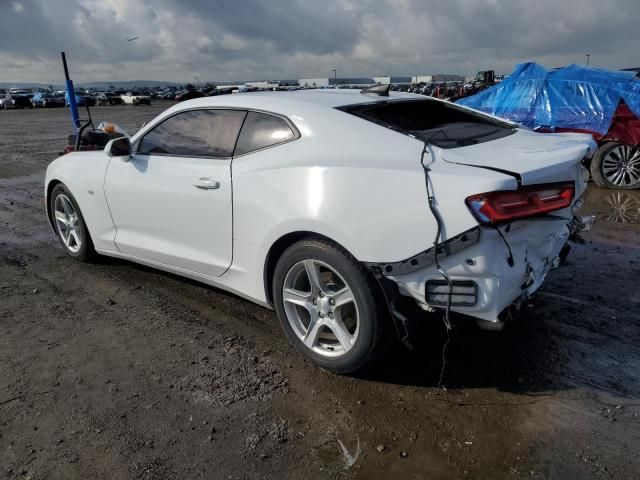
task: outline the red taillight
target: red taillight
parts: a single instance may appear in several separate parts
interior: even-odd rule
[[[483,223],[498,224],[524,218],[541,215],[570,206],[574,195],[574,183],[562,183],[560,184],[543,184],[526,187],[513,191],[499,191],[473,195],[466,199],[466,203],[477,219]]]

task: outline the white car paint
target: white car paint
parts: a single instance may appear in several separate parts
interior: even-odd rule
[[[134,155],[126,161],[115,159],[110,163],[105,176],[104,191],[107,197],[112,218],[118,220],[115,245],[121,253],[175,266],[199,274],[216,277],[227,271],[232,259],[232,208],[231,159],[182,158],[178,157],[153,155]],[[215,179],[221,186],[214,192],[193,187],[202,182],[201,178]]]
[[[442,158],[447,161],[467,165],[486,166],[486,165],[503,170],[516,170],[521,176],[523,185],[529,185],[542,183],[554,177],[555,181],[572,180],[572,167],[575,163],[575,158],[591,157],[597,147],[589,134],[547,134],[543,137],[538,133],[520,128],[515,135],[495,142],[489,142],[448,150],[443,153]],[[585,145],[589,146],[585,153]],[[500,148],[495,147],[500,144]]]
[[[437,208],[443,219],[442,241],[479,226],[463,201],[471,194],[518,188],[518,179],[526,183],[576,181],[576,201],[587,186],[580,161],[595,149],[590,136],[537,134],[522,130],[511,136],[483,144],[445,150],[430,146],[425,150],[424,142],[332,108],[340,106],[380,100],[351,91],[318,90],[312,91],[253,93],[201,98],[177,104],[146,125],[131,138],[132,144],[170,115],[182,110],[208,108],[235,108],[271,112],[288,118],[301,134],[297,140],[230,159],[211,161],[169,157],[111,158],[104,152],[76,152],[56,159],[46,171],[45,196],[54,182],[64,182],[77,200],[98,253],[128,259],[192,278],[236,293],[264,306],[269,305],[265,272],[269,251],[278,240],[298,232],[318,233],[338,243],[360,261],[379,264],[403,261],[433,246],[437,224],[427,205],[423,163],[427,166]],[[504,243],[491,228],[482,227],[480,242],[442,260],[442,265],[453,279],[472,279],[478,283],[478,303],[472,307],[456,307],[452,309],[489,322],[497,322],[499,313],[510,303],[538,288],[568,236],[567,220],[517,221],[505,236],[512,247],[515,266],[508,267]],[[441,277],[433,265],[408,274],[388,277],[399,285],[400,293],[414,298],[419,305],[430,308],[424,297],[424,281]],[[203,176],[221,184],[219,189],[200,190],[193,185]],[[425,98],[407,94],[391,93],[391,98]],[[571,218],[571,208],[559,215]],[[526,292],[520,287],[529,278]]]

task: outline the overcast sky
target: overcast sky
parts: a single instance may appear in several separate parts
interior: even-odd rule
[[[327,77],[335,67],[339,76],[407,75],[442,73],[471,74],[478,70],[494,69],[499,73],[509,73],[516,63],[533,59],[550,67],[584,62],[586,53],[591,54],[591,63],[606,68],[640,67],[640,0],[218,0],[0,0],[0,82],[62,83],[63,75],[58,52],[66,50],[74,81],[141,80],[193,81],[195,74],[202,81]]]

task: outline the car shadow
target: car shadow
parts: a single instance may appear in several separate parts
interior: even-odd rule
[[[640,360],[636,354],[632,362],[628,360],[635,347],[635,342],[622,343],[593,323],[602,314],[589,305],[568,305],[561,300],[562,296],[547,292],[535,296],[521,312],[518,318],[507,324],[502,332],[485,331],[478,328],[473,320],[461,316],[453,318],[453,329],[447,333],[440,313],[415,316],[412,320],[414,327],[411,350],[399,345],[394,347],[366,371],[353,376],[367,381],[428,388],[441,387],[448,389],[490,388],[505,392],[532,395],[581,388],[627,397],[640,398],[640,383],[635,373],[640,367]],[[275,314],[256,306],[236,295],[196,281],[119,259],[105,258],[101,262],[143,274],[160,275],[184,285],[207,289],[219,296],[218,302],[228,304],[228,313],[244,317],[260,318],[271,327],[267,329],[257,325],[251,330],[258,336],[268,330],[272,336],[279,327]],[[563,278],[557,274],[546,290],[556,289]],[[626,366],[612,371],[609,365],[625,362]],[[243,320],[239,330],[251,327],[252,323]],[[638,335],[638,327],[632,326],[631,336]],[[286,349],[286,340],[282,334],[281,343]],[[272,343],[276,337],[266,340]]]
[[[448,389],[490,388],[505,392],[530,395],[577,389],[636,399],[640,399],[640,382],[637,376],[640,360],[633,337],[638,338],[637,322],[618,321],[627,323],[632,339],[618,338],[600,327],[596,318],[602,315],[588,306],[547,303],[547,298],[532,297],[536,307],[526,309],[501,332],[482,331],[472,320],[458,318],[448,335],[443,323],[436,318],[430,322],[416,318],[416,323],[423,321],[415,335],[414,349],[395,351],[377,365],[359,376],[365,380],[417,387],[440,387]]]
[[[478,328],[473,320],[459,317],[453,319],[453,327],[448,333],[440,317],[440,313],[413,318],[416,328],[412,340],[412,350],[402,347],[396,348],[385,360],[363,374],[361,378],[381,382],[424,387],[467,388],[483,388],[490,387],[511,392],[521,393],[547,390],[554,387],[542,373],[546,367],[544,359],[548,357],[551,343],[545,337],[545,333],[528,324],[530,320],[524,316],[514,323],[506,325],[502,332],[485,331]]]

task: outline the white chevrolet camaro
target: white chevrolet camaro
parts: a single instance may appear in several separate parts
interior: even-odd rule
[[[69,153],[53,161],[46,170],[45,191],[49,221],[70,257],[84,261],[98,254],[122,258],[202,281],[275,309],[290,342],[315,363],[338,372],[353,372],[368,365],[398,335],[406,340],[416,310],[448,322],[450,311],[476,319],[481,327],[499,329],[509,308],[534,292],[557,261],[568,238],[580,224],[573,216],[589,178],[580,161],[594,153],[595,144],[589,135],[533,133],[509,122],[439,100],[373,88],[368,91],[326,90],[238,94],[191,100],[171,107],[132,136],[111,140],[103,151]]]

